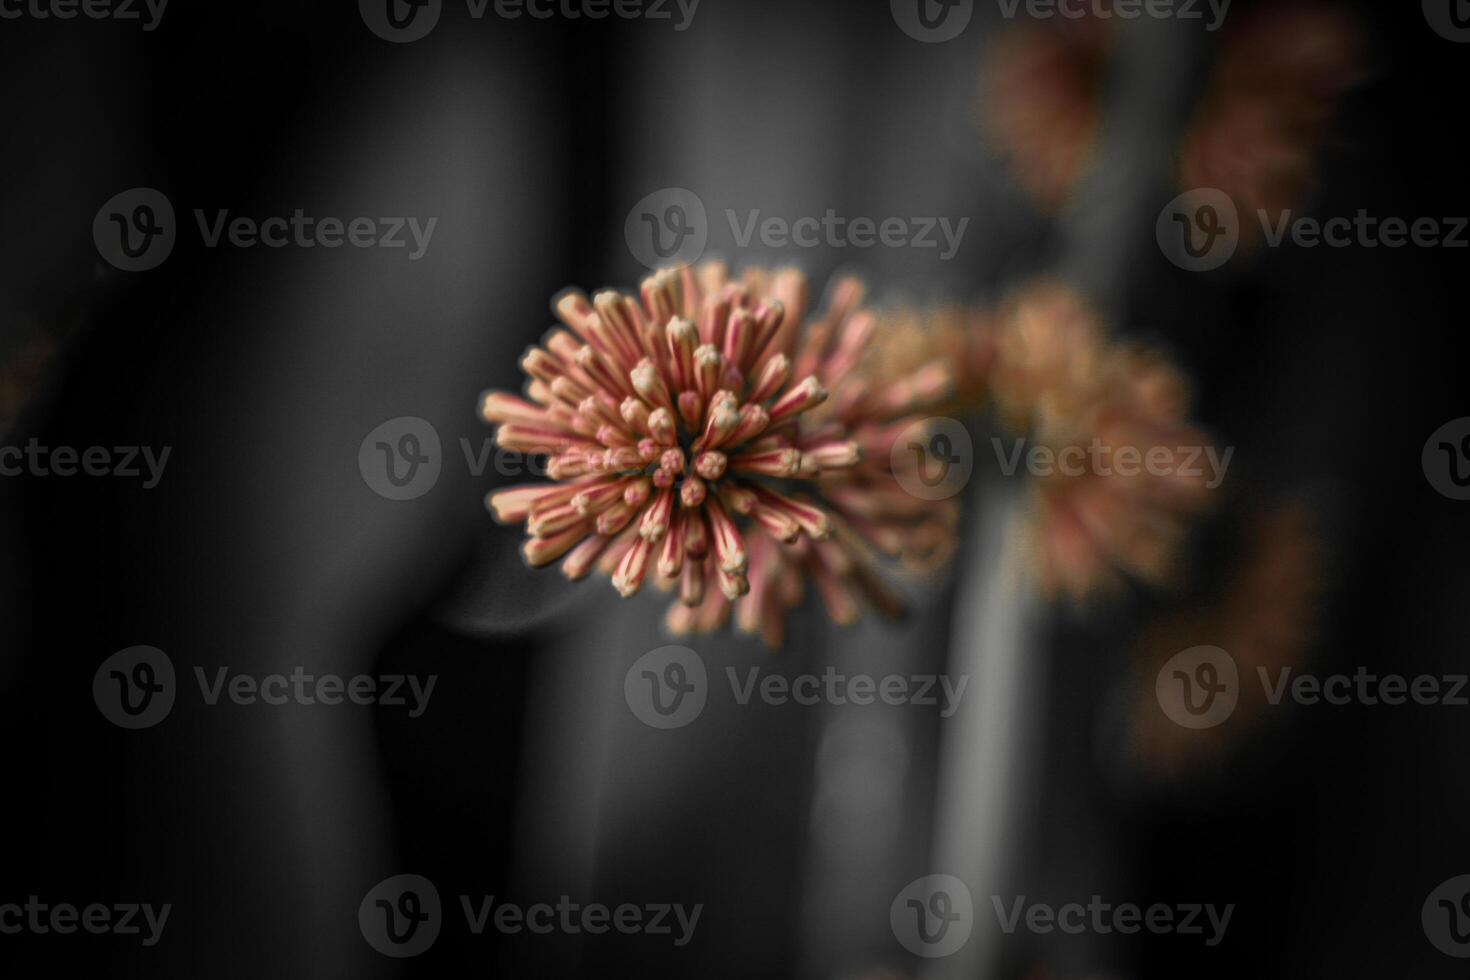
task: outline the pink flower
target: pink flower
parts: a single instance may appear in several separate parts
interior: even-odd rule
[[[863,289],[854,279],[835,283],[826,309],[806,323],[806,279],[796,271],[748,270],[737,280],[713,262],[697,269],[662,269],[643,281],[638,297],[608,290],[589,299],[577,292],[562,293],[554,305],[563,325],[525,355],[526,397],[495,391],[483,397],[481,412],[502,448],[547,456],[550,482],[495,491],[487,501],[499,520],[527,525],[526,560],[535,568],[560,560],[563,573],[576,581],[599,567],[626,598],[648,581],[678,596],[665,621],[675,633],[716,629],[735,611],[736,625],[777,647],[782,642],[785,614],[801,600],[806,580],[812,581],[834,621],[850,624],[865,604],[895,614],[899,602],[874,570],[874,552],[901,556],[942,534],[953,513],[907,495],[892,475],[889,450],[914,410],[948,394],[949,375],[942,365],[927,365],[903,377],[876,379],[855,370],[873,331],[874,317],[859,307]]]
[[[1063,594],[1080,603],[1097,594],[1119,590],[1125,575],[1162,585],[1174,572],[1190,519],[1207,505],[1206,481],[1199,461],[1209,440],[1187,421],[1188,389],[1176,370],[1157,352],[1108,340],[1098,317],[1075,292],[1060,284],[1049,283],[1025,289],[1003,307],[994,385],[1003,421],[1029,436],[1029,448],[1046,448],[1053,460],[1071,463],[1037,475],[1024,541],[1039,587],[1047,595]],[[1116,465],[1125,450],[1150,464]]]

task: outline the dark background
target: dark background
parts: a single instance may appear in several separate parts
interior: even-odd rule
[[[938,772],[932,719],[906,719],[900,824],[865,869],[881,898],[852,917],[828,907],[835,872],[812,855],[844,827],[823,823],[817,764],[833,733],[817,715],[754,707],[674,744],[618,715],[626,665],[660,641],[653,598],[618,605],[604,583],[573,589],[521,569],[515,530],[494,527],[480,501],[498,476],[473,476],[457,457],[460,436],[481,444],[476,394],[519,385],[516,356],[550,324],[546,301],[565,285],[632,284],[639,272],[620,235],[628,207],[651,189],[687,185],[711,206],[802,213],[970,215],[961,255],[767,254],[712,237],[710,251],[741,261],[799,260],[818,284],[838,268],[926,297],[991,300],[1005,284],[1076,259],[1068,223],[1032,210],[973,126],[986,13],[956,42],[923,46],[896,29],[886,3],[703,0],[687,33],[664,22],[471,21],[455,3],[425,41],[391,46],[367,31],[352,4],[228,5],[174,1],[156,32],[110,21],[0,21],[0,357],[41,336],[56,352],[4,444],[173,446],[160,487],[112,479],[3,478],[0,487],[0,571],[5,629],[0,704],[4,757],[0,901],[174,903],[158,947],[115,936],[0,936],[6,976],[68,970],[122,977],[450,975],[857,976],[866,971],[922,972],[887,930],[887,899],[926,864]],[[1470,870],[1464,833],[1470,708],[1315,707],[1277,712],[1226,755],[1161,785],[1116,774],[1104,716],[1141,623],[1212,588],[1209,562],[1185,598],[1135,597],[1100,616],[1045,615],[1032,653],[1050,678],[1027,771],[1034,791],[1013,845],[1019,893],[1059,903],[1101,892],[1115,900],[1236,903],[1227,941],[1211,950],[1183,937],[1010,936],[982,976],[1458,976],[1422,935],[1419,906],[1439,882]],[[1240,490],[1205,534],[1222,568],[1230,524],[1273,495],[1306,495],[1321,518],[1330,561],[1313,669],[1421,674],[1466,671],[1465,507],[1433,491],[1418,464],[1427,435],[1465,412],[1461,331],[1464,250],[1282,248],[1205,275],[1178,271],[1153,246],[1160,182],[1145,210],[1111,219],[1116,319],[1167,345],[1198,384],[1197,414],[1236,454]],[[1345,104],[1309,212],[1448,217],[1467,210],[1459,104],[1470,50],[1433,34],[1415,5],[1366,9],[1371,71]],[[87,694],[102,659],[135,643],[165,649],[178,668],[438,674],[431,710],[209,707],[186,695],[158,728],[128,733],[104,720]],[[706,903],[695,941],[678,951],[654,937],[469,936],[454,896],[498,895],[527,905],[569,892],[580,901]],[[440,216],[425,259],[389,250],[203,249],[192,208],[249,214]],[[402,963],[378,957],[357,932],[356,903],[379,880],[408,871],[435,881],[451,919],[432,951]],[[121,189],[147,185],[166,192],[181,217],[180,245],[158,270],[127,275],[100,261],[89,232],[98,206]],[[362,435],[401,414],[430,419],[445,442],[445,473],[429,496],[399,504],[372,495],[354,465]],[[778,655],[742,638],[695,643],[707,661],[818,670],[842,659],[850,641],[807,611]],[[941,588],[906,626],[864,626],[854,656],[942,666],[949,648],[949,592]],[[1134,59],[1169,61],[1165,36],[1128,50]]]

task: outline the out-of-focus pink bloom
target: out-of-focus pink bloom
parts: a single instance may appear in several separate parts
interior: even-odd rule
[[[1225,192],[1242,212],[1243,241],[1248,245],[1258,240],[1260,223],[1251,219],[1262,209],[1270,222],[1278,222],[1282,211],[1297,206],[1309,190],[1319,150],[1341,98],[1361,78],[1362,31],[1353,16],[1346,11],[1307,0],[1263,6],[1228,29],[1204,99],[1182,144],[1178,164],[1180,184],[1187,188],[1211,187]]]
[[[1106,22],[1093,16],[1073,20],[1058,18],[1042,23],[1013,26],[992,49],[982,76],[981,99],[984,127],[997,149],[1009,160],[1014,177],[1045,207],[1056,210],[1068,199],[1095,152],[1098,139],[1101,88],[1112,35]]]
[[[1314,514],[1304,503],[1283,500],[1269,505],[1243,525],[1238,553],[1220,588],[1204,600],[1163,617],[1146,630],[1134,650],[1139,682],[1131,700],[1129,751],[1135,762],[1159,775],[1175,775],[1206,757],[1221,753],[1239,733],[1250,730],[1266,705],[1262,686],[1244,683],[1230,724],[1202,730],[1183,729],[1170,720],[1157,703],[1155,675],[1178,652],[1200,645],[1219,646],[1232,656],[1241,678],[1254,677],[1263,669],[1271,675],[1304,662],[1315,636],[1326,575],[1324,547]]]
[[[1050,283],[1026,289],[1003,307],[994,387],[1004,420],[1029,437],[1025,450],[1046,450],[1053,464],[1034,476],[1035,491],[1024,541],[1040,588],[1047,595],[1064,594],[1078,602],[1121,587],[1126,575],[1159,585],[1172,577],[1190,519],[1206,505],[1206,480],[1198,459],[1207,444],[1205,436],[1187,422],[1187,385],[1160,353],[1107,340],[1098,317],[1074,291],[1060,284]],[[1135,460],[1123,465],[1122,451]]]
[[[554,305],[563,324],[521,360],[529,381],[525,397],[497,391],[483,396],[481,411],[504,449],[547,455],[550,482],[493,492],[487,502],[499,520],[528,526],[524,557],[536,568],[558,560],[571,580],[600,567],[623,596],[632,596],[648,580],[678,596],[665,621],[677,633],[718,629],[734,609],[737,626],[779,647],[786,617],[811,580],[834,621],[850,624],[865,604],[892,615],[898,600],[874,570],[874,551],[902,557],[944,533],[952,513],[906,494],[891,471],[890,448],[918,408],[946,397],[952,385],[942,364],[878,378],[856,370],[874,327],[874,315],[860,308],[863,288],[852,278],[835,282],[825,309],[806,322],[807,284],[800,272],[752,269],[733,279],[719,263],[699,267],[660,270],[643,282],[638,297],[607,290],[590,298],[568,291]]]
[[[875,339],[865,354],[862,367],[876,376],[888,373],[906,375],[934,363],[946,365],[952,378],[952,396],[945,402],[933,407],[935,411],[971,414],[987,406],[997,354],[994,318],[988,311],[955,305],[945,305],[931,308],[897,307],[885,310],[880,317]]]

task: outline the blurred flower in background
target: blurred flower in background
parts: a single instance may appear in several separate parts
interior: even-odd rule
[[[1265,6],[1227,22],[1202,97],[1180,146],[1176,175],[1181,189],[1212,188],[1225,192],[1243,211],[1264,210],[1274,223],[1284,209],[1300,205],[1310,188],[1317,157],[1343,95],[1362,78],[1362,32],[1352,14],[1338,8],[1306,0]],[[1111,35],[1109,23],[1093,16],[1013,25],[996,41],[982,74],[981,105],[985,131],[1009,163],[1014,176],[1045,210],[1058,211],[1071,195],[1096,148]]]
[[[1036,475],[1024,541],[1039,588],[1048,596],[1063,595],[1079,604],[1101,593],[1120,591],[1126,574],[1156,586],[1166,584],[1176,572],[1190,522],[1207,504],[1205,472],[1198,464],[1209,440],[1188,422],[1188,388],[1180,374],[1160,351],[1108,339],[1098,316],[1071,287],[1051,282],[1025,287],[1003,305],[995,386],[1002,422],[1029,440],[1016,448],[1028,453],[1037,448],[1058,464]],[[1149,465],[1116,466],[1123,451],[1134,453]]]
[[[1178,652],[1204,643],[1222,648],[1232,657],[1242,678],[1255,678],[1260,667],[1272,674],[1303,663],[1313,643],[1325,584],[1324,545],[1312,509],[1298,500],[1277,500],[1243,523],[1237,542],[1237,555],[1217,590],[1205,600],[1156,620],[1140,637],[1132,656],[1137,666],[1137,683],[1130,697],[1128,751],[1135,764],[1156,775],[1173,776],[1222,753],[1258,720],[1265,703],[1264,687],[1242,682],[1231,724],[1196,730],[1177,726],[1157,703],[1156,674]],[[1166,688],[1184,698],[1183,688]]]
[[[981,85],[982,125],[1011,167],[1013,175],[1044,208],[1055,211],[1065,203],[1091,159],[1098,143],[1100,106],[1104,72],[1111,51],[1109,22],[1089,16],[1072,19],[1059,18],[1013,25],[998,39],[985,63]]]
[[[1214,188],[1225,192],[1242,211],[1264,211],[1270,223],[1278,223],[1282,211],[1299,205],[1310,190],[1317,157],[1342,96],[1362,77],[1361,59],[1362,37],[1356,20],[1346,11],[1312,2],[1291,2],[1263,7],[1244,16],[1227,29],[1202,102],[1182,142],[1177,168],[1182,188]],[[1259,222],[1244,221],[1242,227],[1260,232]]]

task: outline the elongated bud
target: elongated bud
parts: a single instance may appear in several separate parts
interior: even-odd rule
[[[814,375],[808,377],[781,396],[771,407],[769,412],[772,425],[776,425],[823,402],[827,396],[826,390]]]
[[[630,597],[639,591],[646,575],[654,542],[648,538],[640,537],[634,545],[622,559],[612,577],[612,584],[623,597]]]

